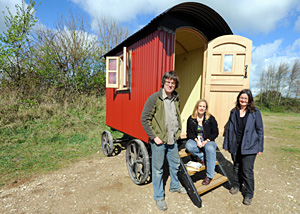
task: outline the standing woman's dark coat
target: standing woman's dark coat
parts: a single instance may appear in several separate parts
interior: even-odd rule
[[[244,134],[242,141],[241,148],[241,155],[253,154],[257,154],[259,152],[263,152],[264,146],[263,148],[264,139],[263,124],[261,114],[259,110],[256,107],[254,112],[250,112],[246,122]],[[235,155],[238,147],[236,138],[238,129],[238,123],[234,109],[231,109],[230,115],[225,134],[224,142],[223,147],[224,149],[229,151],[230,153]]]

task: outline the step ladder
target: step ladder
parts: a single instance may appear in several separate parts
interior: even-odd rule
[[[202,207],[202,201],[200,195],[201,195],[207,192],[212,189],[217,187],[229,181],[222,167],[217,160],[215,163],[215,174],[212,180],[209,185],[202,185],[202,182],[206,175],[205,166],[201,166],[201,167],[197,169],[186,166],[186,164],[190,159],[191,161],[191,153],[186,152],[186,148],[179,150],[179,155],[181,159],[180,168],[179,167],[178,177],[182,185],[184,186],[187,191],[189,196],[194,204],[198,207]]]

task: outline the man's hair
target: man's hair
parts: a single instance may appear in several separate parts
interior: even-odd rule
[[[163,76],[161,80],[161,86],[163,89],[166,79],[170,79],[175,81],[175,88],[176,90],[179,86],[179,79],[175,71],[168,71],[170,72],[166,72]]]

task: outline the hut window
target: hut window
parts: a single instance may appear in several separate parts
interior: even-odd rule
[[[109,88],[115,88],[118,90],[129,90],[130,88],[131,72],[131,66],[132,50],[128,51],[127,51],[126,47],[124,47],[122,55],[117,57],[107,57],[106,60],[106,87]]]
[[[233,60],[233,55],[225,55],[224,58],[224,66],[223,70],[224,69],[223,71],[226,72],[232,72]]]
[[[119,66],[119,57],[107,57],[106,60],[106,87],[109,88],[117,88],[118,86],[118,80]]]

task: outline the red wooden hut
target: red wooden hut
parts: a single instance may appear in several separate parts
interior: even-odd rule
[[[164,73],[174,69],[179,76],[180,86],[177,90],[181,103],[181,114],[183,129],[181,137],[185,139],[185,130],[186,121],[193,109],[195,102],[201,98],[205,98],[208,102],[210,111],[217,119],[221,133],[238,92],[242,89],[249,87],[249,77],[252,43],[249,39],[233,34],[230,28],[223,18],[215,11],[209,7],[199,3],[191,2],[176,5],[154,18],[150,23],[105,54],[106,62],[106,124],[112,128],[125,133],[135,139],[133,143],[128,144],[143,148],[142,144],[148,142],[148,138],[140,122],[141,113],[146,100],[153,93],[159,90],[161,86],[161,78]],[[105,132],[102,141],[103,151],[109,156],[112,152],[112,138],[109,132]],[[136,184],[143,183],[145,179],[136,175],[130,176]],[[134,173],[133,163],[129,167],[129,174]],[[147,159],[147,154],[142,157]]]

